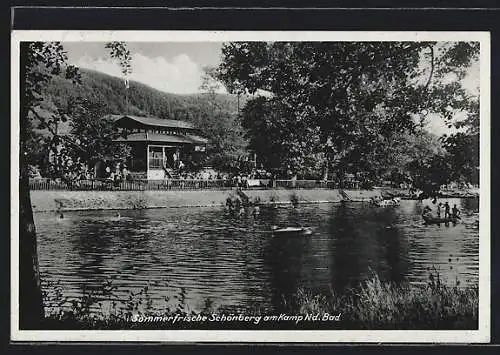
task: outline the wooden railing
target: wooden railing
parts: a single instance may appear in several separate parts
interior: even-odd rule
[[[48,179],[30,179],[30,190],[59,190],[100,191],[109,190],[132,191],[161,190],[192,190],[215,189],[230,189],[240,187],[246,189],[266,189],[270,188],[285,189],[310,189],[314,188],[329,189],[333,189],[338,187],[334,181],[304,180],[261,180],[257,185],[256,180],[252,180],[252,184],[248,185],[242,183],[239,187],[233,180],[213,179],[177,179],[155,180],[136,180],[116,182],[109,180],[79,180],[70,183]]]

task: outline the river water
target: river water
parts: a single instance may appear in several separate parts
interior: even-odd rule
[[[427,282],[430,268],[436,267],[444,281],[450,284],[478,285],[479,254],[478,199],[447,199],[451,205],[456,204],[462,210],[462,221],[455,225],[425,226],[420,216],[424,204],[409,200],[396,207],[376,208],[367,203],[353,202],[329,204],[302,205],[297,208],[280,208],[262,207],[259,216],[231,217],[221,208],[181,208],[120,211],[121,216],[117,218],[117,211],[89,211],[67,212],[61,221],[54,213],[35,213],[42,280],[45,290],[50,291],[58,283],[64,297],[81,297],[84,290],[101,285],[107,280],[111,280],[119,303],[127,299],[129,291],[136,291],[149,284],[148,291],[154,304],[175,300],[180,293],[191,310],[198,310],[208,301],[215,305],[244,307],[256,305],[270,309],[277,307],[284,296],[294,294],[299,287],[314,292],[336,291],[341,292],[376,273],[383,280],[416,284]],[[270,231],[272,225],[294,226],[299,224],[315,228],[312,236],[273,237]]]

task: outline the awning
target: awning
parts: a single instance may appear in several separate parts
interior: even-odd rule
[[[114,141],[121,142],[133,142],[164,143],[185,144],[204,145],[209,141],[202,137],[191,135],[174,135],[155,133],[149,133],[142,132],[138,133],[129,134],[126,138],[120,137]]]

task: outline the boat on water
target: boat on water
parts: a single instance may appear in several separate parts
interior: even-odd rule
[[[424,214],[422,216],[424,220],[425,224],[433,224],[448,223],[450,222],[454,224],[460,219],[457,217],[453,217],[453,216],[445,218],[436,217],[429,215]]]
[[[299,235],[311,235],[313,230],[309,227],[290,227],[280,228],[276,226],[272,226],[271,229],[274,236]]]
[[[372,204],[377,207],[384,207],[393,206],[397,206],[401,204],[401,199],[397,197],[396,198],[386,199],[378,199],[372,198],[371,201]]]

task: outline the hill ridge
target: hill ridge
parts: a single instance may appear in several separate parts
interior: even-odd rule
[[[147,115],[156,117],[191,121],[195,117],[212,108],[208,96],[203,93],[191,93],[187,94],[169,93],[137,81],[131,81],[127,92],[122,78],[117,77],[94,70],[81,68],[82,85],[75,84],[61,76],[54,77],[45,90],[46,99],[51,103],[56,102],[60,104],[66,102],[73,96],[102,101],[108,107],[111,114],[133,114],[142,116]],[[215,93],[215,102],[219,109],[229,114],[236,114],[238,110],[236,96],[228,94]],[[244,106],[246,98],[240,98],[240,107]]]

